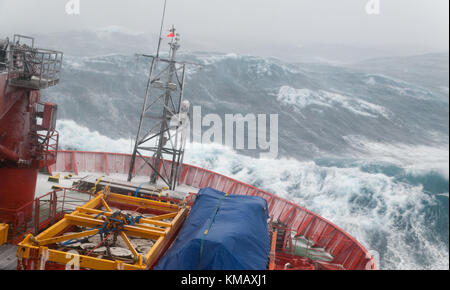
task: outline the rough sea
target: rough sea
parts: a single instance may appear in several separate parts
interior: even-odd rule
[[[366,248],[379,253],[381,269],[449,269],[449,53],[404,57],[380,58],[348,64],[306,63],[292,63],[275,58],[207,52],[182,52],[178,58],[203,65],[188,67],[185,96],[193,106],[201,106],[203,114],[279,114],[279,155],[277,159],[260,159],[251,151],[236,151],[221,144],[205,144],[191,143],[187,146],[185,162],[204,167],[243,181],[291,200],[323,216],[356,237]],[[130,153],[142,104],[149,67],[149,60],[128,54],[109,54],[94,56],[77,56],[65,55],[62,81],[59,85],[43,92],[44,100],[58,103],[60,142],[61,149],[70,149]]]

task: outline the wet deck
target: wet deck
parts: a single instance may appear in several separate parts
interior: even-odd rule
[[[17,267],[17,255],[16,257],[17,249],[17,245],[6,244],[2,246],[0,246],[0,270],[15,270]]]
[[[35,196],[39,197],[53,190],[52,187],[56,185],[66,188],[72,188],[74,182],[76,183],[81,181],[87,185],[94,186],[98,179],[98,187],[100,188],[106,185],[123,189],[129,192],[135,193],[139,187],[139,193],[149,194],[165,186],[164,182],[158,182],[156,186],[150,184],[147,177],[140,176],[135,178],[132,182],[126,182],[127,176],[123,174],[112,174],[109,176],[103,176],[99,174],[81,172],[76,176],[73,172],[71,179],[64,179],[70,173],[58,172],[60,176],[58,183],[48,181],[49,176],[45,174],[39,174],[38,176]],[[182,184],[177,187],[175,191],[167,190],[162,190],[161,193],[163,196],[167,196],[181,200],[191,193],[197,193],[200,188]]]

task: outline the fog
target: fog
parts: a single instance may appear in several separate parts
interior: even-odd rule
[[[175,23],[185,39],[202,43],[209,49],[220,50],[226,46],[225,50],[251,50],[255,48],[289,46],[301,47],[314,44],[331,44],[388,49],[401,54],[407,54],[448,51],[449,33],[449,0],[380,0],[380,14],[368,14],[366,8],[367,0],[168,0],[165,29]],[[0,0],[0,35],[11,35],[15,33],[38,34],[72,30],[97,29],[114,25],[123,27],[131,31],[153,33],[159,30],[163,0],[80,0],[80,15],[67,15],[65,7],[68,0]]]

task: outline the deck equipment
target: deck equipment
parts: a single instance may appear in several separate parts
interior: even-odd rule
[[[117,269],[132,270],[143,270],[152,268],[173,240],[189,211],[189,206],[182,206],[112,193],[106,187],[90,201],[82,206],[78,207],[71,214],[66,214],[64,218],[35,237],[30,234],[18,245],[19,269],[64,269],[68,267],[73,267],[80,269],[113,270]],[[95,236],[97,242],[91,243]],[[121,244],[127,248],[117,247]]]
[[[267,223],[268,219],[268,208],[266,199],[255,196],[232,195],[210,188],[204,188],[199,191],[189,216],[176,240],[154,269],[161,270],[175,270],[179,269],[192,270],[263,270],[267,269],[270,246],[269,232]]]

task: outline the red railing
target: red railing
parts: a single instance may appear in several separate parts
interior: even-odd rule
[[[47,228],[62,218],[67,211],[71,211],[75,208],[84,204],[90,200],[92,196],[90,193],[71,189],[62,188],[48,193],[38,198],[19,209],[13,211],[6,209],[0,209],[0,212],[6,213],[10,219],[12,215],[12,222],[9,218],[10,228],[8,238],[8,242],[15,244],[21,241],[29,233],[36,235],[42,230]]]
[[[40,162],[40,168],[48,168],[56,162],[57,152],[59,140],[59,133],[55,130],[51,131],[48,131],[44,134],[38,132],[36,133],[31,133],[36,136],[39,141],[39,148],[37,149],[42,158]]]
[[[200,167],[183,164],[180,177],[180,183],[199,188],[210,187],[231,194],[259,196],[267,200],[269,214],[272,220],[281,223],[288,229],[295,232],[295,236],[302,236],[313,242],[314,247],[323,248],[335,258],[331,263],[341,265],[346,269],[375,269],[375,262],[366,249],[355,239],[337,226],[318,215],[294,203],[273,194],[236,180]],[[122,174],[128,174],[131,155],[126,154],[72,151],[59,151],[56,163],[51,166],[51,170],[61,172],[93,172],[107,175],[115,173]],[[140,175],[149,176],[151,172],[149,167],[144,167]],[[142,164],[137,160],[134,168],[140,168]],[[171,161],[166,161],[167,168],[171,168]]]

